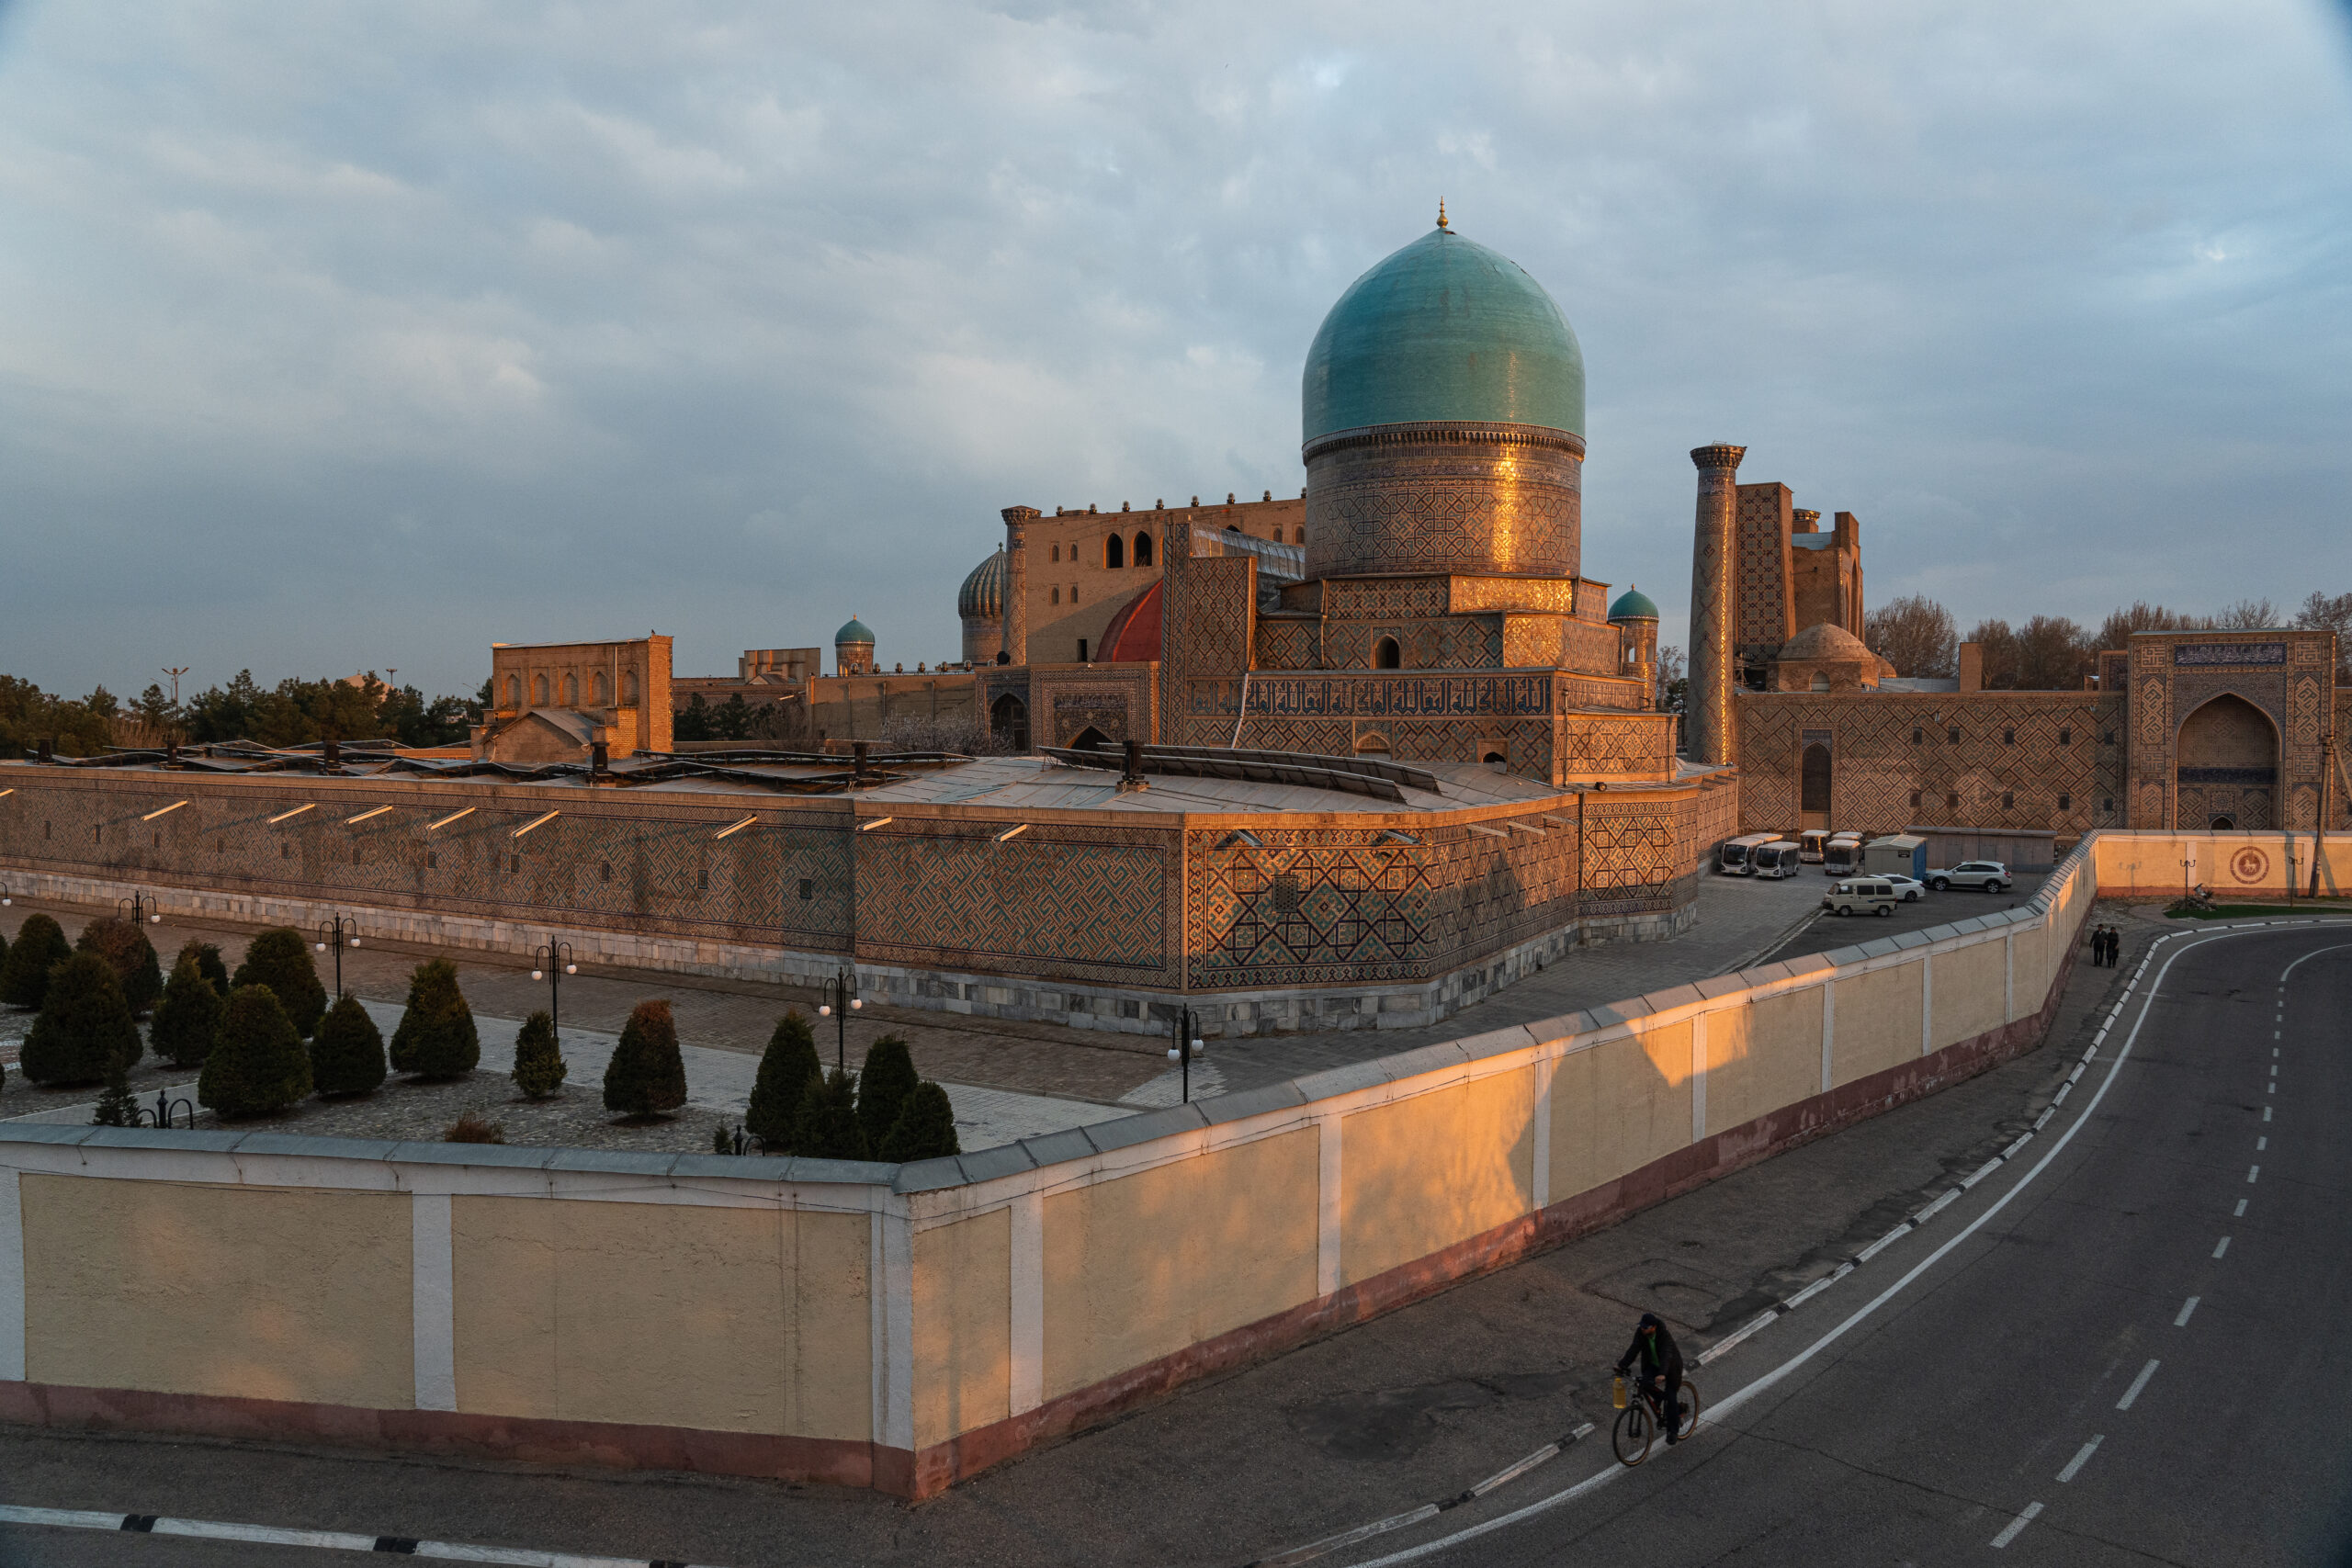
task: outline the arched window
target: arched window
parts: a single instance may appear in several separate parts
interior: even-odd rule
[[[995,700],[990,708],[991,730],[996,739],[1016,752],[1026,752],[1029,747],[1027,706],[1019,697],[1007,693]]]
[[[1111,742],[1096,727],[1087,726],[1069,743],[1070,750],[1093,750],[1107,747]]]
[[[2210,826],[2211,831],[2222,832],[2234,830],[2234,822],[2231,817],[2223,815],[2212,818]]]
[[[1354,743],[1354,750],[1358,755],[1390,755],[1391,748],[1388,739],[1384,734],[1374,732],[1360,736]]]
[[[1137,567],[1150,567],[1153,563],[1153,540],[1149,532],[1138,532],[1134,539],[1133,562]]]
[[[1401,646],[1395,637],[1384,636],[1376,639],[1374,649],[1374,667],[1380,669],[1396,669],[1401,667]]]
[[[1481,761],[1487,764],[1506,764],[1508,760],[1504,752],[1498,750],[1487,749],[1482,754]]]
[[[562,679],[562,706],[576,708],[579,705],[579,685],[576,674],[567,673]]]
[[[1103,564],[1108,569],[1122,569],[1125,564],[1125,542],[1118,535],[1112,535],[1105,540]]]
[[[1049,603],[1056,604],[1060,604],[1060,589],[1057,586],[1049,589]]]
[[[522,702],[522,683],[519,676],[510,674],[505,681],[505,705],[510,708],[519,708]]]
[[[548,685],[547,678],[544,674],[535,674],[532,680],[532,699],[534,705],[547,705],[548,699]]]
[[[1051,558],[1053,562],[1058,563],[1061,557],[1060,547],[1058,543],[1051,547]]]
[[[1306,542],[1306,531],[1304,525],[1299,525],[1295,531],[1295,543],[1303,547]]]
[[[639,678],[635,671],[627,671],[623,677],[623,698],[625,705],[635,706],[639,703]]]
[[[1831,684],[1826,673],[1817,671],[1812,676],[1809,685],[1809,691],[1815,693],[1827,693],[1831,688]]]
[[[593,683],[594,700],[596,706],[606,706],[610,705],[611,695],[610,678],[606,672],[600,671],[595,673]]]

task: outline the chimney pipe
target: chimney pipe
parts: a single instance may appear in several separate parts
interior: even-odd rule
[[[1122,779],[1123,787],[1131,788],[1143,787],[1145,781],[1141,766],[1142,743],[1134,739],[1128,739],[1124,744],[1124,762]]]
[[[867,775],[868,742],[861,740],[853,742],[853,775],[854,780],[864,780]]]
[[[41,738],[37,744],[37,761],[46,766],[53,761],[54,738]]]

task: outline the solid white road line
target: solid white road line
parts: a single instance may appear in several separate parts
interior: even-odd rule
[[[2240,1199],[2233,1212],[2233,1217],[2244,1217],[2247,1208],[2249,1200]],[[2218,1248],[2215,1256],[2221,1256]]]
[[[2193,1295],[2188,1297],[2175,1320],[2175,1327],[2181,1327],[2187,1325],[2201,1298],[2198,1296]]]
[[[1990,1543],[1993,1548],[2004,1548],[2012,1541],[2042,1509],[2042,1505],[2037,1501],[2029,1504]]]
[[[414,1556],[436,1560],[512,1565],[515,1568],[642,1568],[663,1560],[600,1556],[339,1532],[288,1529],[255,1525],[126,1514],[0,1506],[0,1523],[162,1535],[207,1540]]]
[[[2215,1247],[2211,1256],[2215,1260],[2222,1258],[2226,1252],[2230,1244],[2231,1237],[2225,1235],[2220,1239]],[[2240,1210],[2243,1211],[2243,1200]]]
[[[1260,1560],[1261,1568],[1286,1568],[1367,1539],[1435,1517],[1440,1511],[1433,1503],[1411,1511],[1352,1529],[1295,1549]]]
[[[2129,1410],[2154,1375],[2159,1365],[2158,1359],[2151,1359],[2143,1367],[2117,1404],[2117,1410]]]
[[[2086,1443],[2055,1478],[2063,1483],[2071,1482],[2103,1440],[2103,1435],[2096,1435]]]

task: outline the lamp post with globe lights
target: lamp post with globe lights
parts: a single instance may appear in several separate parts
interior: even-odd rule
[[[130,898],[118,900],[118,913],[133,925],[143,923],[160,923],[161,917],[156,899],[153,896],[135,892]]]
[[[355,949],[360,946],[360,937],[355,921],[339,913],[318,928],[315,951],[325,952],[332,948],[334,953],[335,994],[339,1000],[345,993],[341,967],[341,954],[346,945]]]
[[[550,1012],[551,1029],[560,1045],[560,984],[562,976],[578,973],[571,946],[568,942],[551,941],[536,948],[531,979],[535,981],[546,978],[550,987]]]
[[[832,978],[822,983],[820,993],[827,998],[819,1008],[820,1017],[834,1017],[837,1024],[837,1068],[845,1072],[845,1024],[847,1011],[862,1010],[862,999],[854,995],[856,978],[853,969],[843,968]]]
[[[1174,1037],[1177,1042],[1168,1049],[1168,1058],[1181,1064],[1182,1101],[1189,1104],[1189,1086],[1190,1066],[1193,1059],[1206,1055],[1204,1040],[1198,1037],[1198,1017],[1187,1007],[1180,1009],[1175,1021]]]

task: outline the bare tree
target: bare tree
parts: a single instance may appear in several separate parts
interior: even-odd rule
[[[2352,592],[2332,596],[2314,591],[2298,612],[2293,624],[2299,629],[2332,632],[2335,638],[2335,650],[2340,680],[2352,678]]]
[[[2091,672],[2095,655],[2087,631],[2069,618],[2035,615],[2016,632],[2016,687],[2024,690],[2068,690],[2081,687],[2084,677]]]
[[[1872,650],[1894,664],[1902,677],[1949,677],[1956,673],[1957,636],[1952,616],[1939,604],[1920,594],[1899,597],[1866,614],[1862,639]]]
[[[2279,614],[2267,597],[2257,599],[2241,599],[2211,619],[2211,626],[2222,629],[2267,629],[2281,625]]]
[[[2211,624],[2204,618],[2174,612],[2162,605],[2136,600],[2130,607],[2110,613],[2101,625],[2096,639],[2098,649],[2122,649],[2128,648],[2130,637],[2137,632],[2200,629]]]

